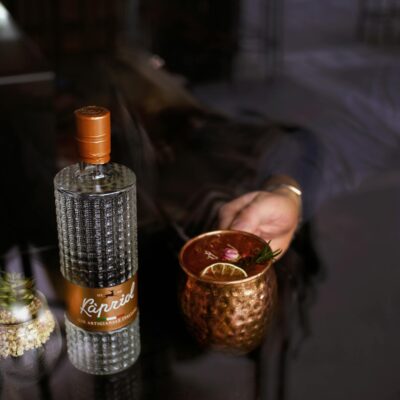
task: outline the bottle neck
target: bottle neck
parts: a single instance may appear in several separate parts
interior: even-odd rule
[[[83,176],[90,176],[90,178],[96,180],[105,178],[107,174],[106,172],[110,163],[109,162],[102,164],[93,164],[82,161],[79,162],[79,167],[80,175]]]

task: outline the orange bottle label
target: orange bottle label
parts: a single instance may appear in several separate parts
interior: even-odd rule
[[[107,332],[119,329],[133,322],[136,317],[138,310],[137,287],[137,274],[125,282],[116,286],[105,288],[92,288],[80,286],[67,281],[67,315],[70,321],[76,325],[88,331],[99,332]]]

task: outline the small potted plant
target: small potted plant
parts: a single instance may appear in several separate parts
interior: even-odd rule
[[[49,309],[45,297],[35,287],[34,280],[17,273],[1,273],[0,278],[0,359],[3,371],[8,373],[21,372],[25,375],[33,369],[39,370],[40,360],[54,359],[55,354],[45,354],[52,335],[56,335],[56,348],[53,343],[51,352],[59,352],[61,348],[61,338],[55,318]]]

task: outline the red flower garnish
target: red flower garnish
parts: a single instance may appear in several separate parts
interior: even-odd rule
[[[236,261],[240,258],[240,255],[237,249],[233,247],[228,247],[223,250],[222,260],[229,261],[233,262]]]

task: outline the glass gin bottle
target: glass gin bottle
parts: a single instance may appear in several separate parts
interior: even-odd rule
[[[70,360],[74,366],[83,371],[94,374],[106,374],[115,373],[128,367],[136,361],[140,352],[139,318],[137,304],[137,229],[136,206],[136,181],[134,173],[127,167],[110,162],[110,114],[107,109],[95,106],[88,106],[75,111],[77,130],[76,137],[80,159],[79,163],[66,167],[57,174],[54,181],[61,271],[66,281],[67,295],[66,329],[68,353]]]

